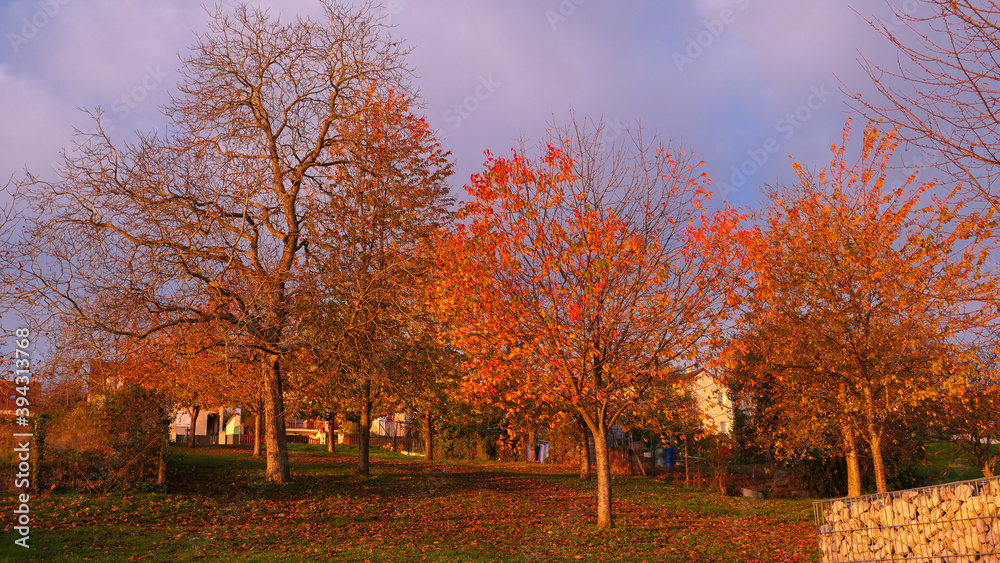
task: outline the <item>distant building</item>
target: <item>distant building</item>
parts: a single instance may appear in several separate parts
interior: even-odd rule
[[[718,433],[728,435],[732,433],[734,417],[733,404],[727,387],[704,369],[698,369],[690,373],[692,378],[686,387],[686,391],[695,397],[696,403],[706,427]]]
[[[197,444],[237,444],[244,443],[242,439],[243,429],[240,409],[201,409],[195,422],[194,435]],[[180,410],[176,414],[170,426],[170,438],[172,442],[182,443],[186,442],[191,426],[191,416],[186,410]]]
[[[251,414],[244,420],[241,409],[201,409],[194,426],[194,435],[197,444],[249,444],[253,442],[254,420]],[[326,444],[328,423],[322,420],[293,418],[286,421],[286,437],[289,442],[321,444]],[[372,422],[370,432],[373,437],[404,437],[413,431],[413,424],[405,413],[397,413],[391,416],[376,417]],[[179,410],[175,415],[170,427],[170,441],[177,443],[186,443],[191,425],[191,415],[185,410]],[[334,443],[349,444],[357,444],[357,432],[348,433],[342,429],[332,428]]]
[[[14,417],[18,408],[24,408],[17,405],[17,397],[26,396],[30,413],[35,411],[29,405],[35,405],[39,396],[40,386],[36,381],[27,386],[21,385],[16,384],[14,380],[6,379],[0,379],[0,416],[9,417]],[[19,390],[23,390],[26,386],[27,388],[24,396]]]
[[[675,376],[654,381],[651,386],[662,388],[673,388],[683,396],[679,405],[670,408],[687,409],[695,408],[701,423],[708,432],[731,435],[734,421],[733,403],[726,386],[706,370],[699,368],[688,368],[675,372]],[[678,381],[684,382],[678,389]]]

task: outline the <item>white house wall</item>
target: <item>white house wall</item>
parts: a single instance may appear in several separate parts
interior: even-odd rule
[[[190,416],[187,411],[181,411],[176,417],[175,422],[172,426],[172,430],[179,434],[186,434],[187,430],[190,426]],[[203,409],[199,411],[195,429],[195,435],[205,435],[207,431],[208,412]]]
[[[732,403],[729,397],[727,388],[717,381],[706,372],[702,372],[692,384],[690,390],[696,399],[697,405],[704,418],[705,425],[718,433],[731,434],[733,425],[733,414]]]
[[[186,435],[188,427],[190,426],[190,415],[185,409],[176,415],[174,423],[171,426],[171,431],[178,435]],[[199,412],[195,429],[195,435],[207,435],[208,419],[211,414],[219,415],[219,409],[208,410],[202,409]],[[232,435],[241,433],[242,420],[240,410],[236,409],[236,413],[232,417],[227,424],[225,428],[225,434]]]
[[[372,435],[377,435],[390,436],[394,435],[401,436],[405,434],[408,428],[412,426],[409,415],[405,413],[395,413],[394,415],[375,418],[371,424],[370,431]]]
[[[242,420],[241,411],[237,408],[235,412],[232,416],[225,428],[225,433],[230,435],[239,434],[243,433],[241,428],[243,424]]]

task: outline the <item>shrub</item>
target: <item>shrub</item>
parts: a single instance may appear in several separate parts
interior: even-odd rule
[[[52,413],[46,444],[48,452],[42,469],[46,483],[56,486],[83,489],[106,489],[129,488],[157,478],[169,428],[171,408],[162,395],[135,385],[127,385],[119,389],[97,397],[88,402],[81,402]]]

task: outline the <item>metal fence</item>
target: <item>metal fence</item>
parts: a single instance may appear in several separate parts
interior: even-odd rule
[[[814,516],[818,531],[818,539],[824,562],[919,561],[949,563],[1000,563],[1000,477],[988,478],[859,497],[814,501]]]
[[[195,445],[253,445],[254,441],[254,434],[226,434],[221,440],[219,435],[213,434],[208,435],[195,435]],[[286,434],[286,443],[319,444],[320,440],[304,434]],[[179,445],[187,444],[188,438],[186,434],[176,434],[172,442]]]

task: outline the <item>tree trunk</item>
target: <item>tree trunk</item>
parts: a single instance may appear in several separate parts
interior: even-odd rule
[[[607,442],[607,433],[605,429],[598,427],[594,435],[598,495],[597,502],[597,528],[613,528],[612,509],[611,480],[609,452]]]
[[[847,464],[848,488],[847,496],[852,497],[856,497],[861,495],[860,471],[859,458],[854,430],[850,423],[842,423],[842,430],[844,442],[845,457]]]
[[[371,398],[370,394],[371,386],[371,381],[367,377],[363,382],[361,388],[361,410],[359,434],[359,451],[358,474],[366,476],[370,474],[369,454],[371,415]]]
[[[526,458],[528,462],[537,462],[536,455],[535,447],[536,437],[536,430],[532,426],[527,432]]]
[[[282,386],[279,357],[275,355],[268,355],[264,362],[264,412],[266,451],[266,477],[269,482],[278,483],[285,483],[291,480],[287,448]]]
[[[875,410],[873,396],[870,388],[864,388],[866,424],[868,436],[868,442],[871,450],[876,481],[877,493],[881,494],[887,492],[884,464],[881,445],[882,433],[881,429],[877,427],[875,420]]]
[[[392,452],[398,452],[397,439],[397,423],[395,419],[395,414],[393,414],[392,425]]]
[[[195,407],[189,408],[190,423],[188,433],[188,441],[187,446],[190,448],[194,448],[196,439],[196,429],[197,419],[200,413],[200,407]]]
[[[881,435],[874,430],[874,425],[870,425],[869,432],[869,443],[871,450],[876,481],[877,493],[883,493],[887,492],[887,488],[881,442]]]
[[[993,465],[992,459],[982,464],[981,468],[984,478],[994,477],[993,469]]]
[[[861,486],[859,456],[857,446],[857,440],[853,426],[847,420],[841,423],[841,430],[844,442],[844,451],[847,465],[848,487],[847,497],[856,497],[861,495]],[[838,393],[838,398],[841,405],[848,405],[846,383],[841,383]]]
[[[580,481],[588,481],[592,479],[592,470],[590,462],[590,446],[589,433],[584,423],[578,419],[577,420],[580,432]]]
[[[424,452],[424,461],[433,461],[433,422],[430,410],[429,409],[424,413],[423,420]]]
[[[218,445],[226,445],[226,436],[225,407],[220,405],[219,410],[219,418],[218,441]]]
[[[261,455],[261,449],[263,434],[263,404],[262,402],[258,404],[254,417],[254,428],[253,453],[253,457],[259,458]]]
[[[326,422],[326,431],[327,447],[328,445],[327,451],[334,454],[335,450],[333,440],[334,433],[333,432],[333,417],[331,416]]]
[[[157,485],[165,485],[166,464],[165,462],[166,456],[166,452],[169,442],[169,425],[164,431],[158,458]]]
[[[690,466],[689,457],[688,436],[684,434],[684,454],[685,476],[685,487],[690,487]]]

